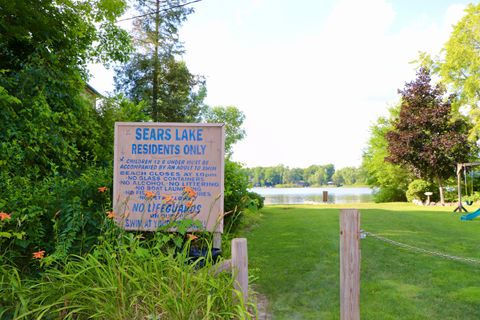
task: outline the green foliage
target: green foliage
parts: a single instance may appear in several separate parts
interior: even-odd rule
[[[225,161],[225,177],[224,200],[224,210],[226,214],[224,218],[224,229],[228,232],[236,232],[242,223],[245,210],[248,209],[251,213],[256,212],[263,207],[264,203],[263,197],[253,192],[248,191],[250,184],[244,169],[241,164],[227,159]]]
[[[117,91],[123,92],[136,103],[145,100],[145,112],[149,113],[153,121],[172,122],[193,122],[197,120],[204,106],[203,101],[206,95],[205,81],[203,77],[191,74],[184,62],[177,59],[178,55],[183,52],[182,44],[179,40],[179,28],[193,10],[181,5],[186,2],[183,0],[137,0],[134,5],[140,16],[134,22],[134,40],[137,50],[126,64],[116,69],[115,84]]]
[[[291,168],[280,165],[273,167],[261,167],[247,168],[245,170],[248,175],[251,182],[254,186],[268,186],[266,187],[282,185],[303,186],[315,186],[326,185],[332,181],[335,171],[334,164],[328,164],[326,165],[312,165],[306,168]]]
[[[298,185],[302,183],[305,179],[304,178],[304,169],[300,168],[291,168],[290,170],[286,170],[284,173],[284,183],[294,185]],[[253,181],[256,178],[252,177],[251,177]],[[260,183],[261,185],[261,183],[262,182],[257,179]]]
[[[407,171],[399,166],[385,161],[385,159],[388,155],[388,143],[386,139],[386,134],[393,129],[393,123],[398,118],[399,106],[389,109],[389,117],[380,117],[377,121],[371,128],[371,135],[362,158],[362,171],[365,172],[367,184],[376,189],[374,196],[375,202],[406,201],[405,194],[410,178]]]
[[[316,165],[312,165],[308,167],[304,170],[304,177],[309,185],[314,186],[318,186],[325,185],[332,180],[332,177],[335,171],[333,164],[329,164],[322,166]]]
[[[168,226],[177,228],[177,233],[127,233],[115,227],[106,215],[111,209],[112,158],[114,121],[150,121],[150,117],[145,115],[146,101],[132,102],[120,96],[106,98],[98,107],[93,105],[84,90],[87,77],[87,62],[124,62],[130,51],[129,36],[115,25],[115,20],[126,8],[125,0],[64,1],[20,1],[1,2],[0,19],[0,121],[3,125],[0,135],[0,319],[54,319],[67,318],[82,319],[96,317],[104,319],[169,318],[252,318],[244,305],[231,295],[232,277],[223,275],[216,279],[205,269],[199,271],[186,255],[188,251],[184,237],[190,222],[174,222]],[[205,93],[204,80],[191,74],[183,63],[168,55],[162,57],[163,74],[153,77],[158,84],[160,79],[163,91],[157,94],[155,101],[163,100],[165,121],[195,121],[203,107]],[[261,199],[247,192],[248,182],[237,164],[227,165],[231,174],[226,176],[226,205],[240,214],[245,207],[254,208],[262,205]],[[169,11],[170,24],[164,28],[175,28],[183,18]],[[179,43],[174,35],[171,50]],[[169,5],[182,2],[168,1]]]
[[[232,295],[233,277],[226,272],[214,277],[211,272],[213,261],[211,255],[193,262],[189,258],[189,249],[193,244],[189,239],[181,251],[164,251],[164,234],[157,232],[150,239],[142,240],[142,236],[110,229],[115,237],[108,239],[95,247],[91,254],[84,256],[74,256],[60,269],[49,269],[36,279],[24,280],[20,278],[16,269],[6,266],[0,267],[0,298],[2,302],[1,315],[2,319],[57,319],[61,318],[70,319],[156,319],[160,317],[168,319],[223,319],[227,318],[252,319],[254,315],[247,311],[247,305],[254,313],[255,307],[243,301],[238,294]],[[201,261],[204,268],[197,267]],[[115,228],[112,223],[110,227]]]
[[[100,159],[109,164],[113,158],[114,136],[115,122],[146,122],[152,119],[144,112],[145,102],[141,102],[136,104],[120,94],[102,99],[101,103],[99,104],[98,111],[97,121],[99,125],[100,129],[99,129],[102,142],[102,148],[97,151],[97,158]]]
[[[453,91],[457,93],[458,104],[462,106],[468,106],[474,119],[476,124],[471,133],[472,140],[478,140],[480,129],[478,102],[480,99],[480,48],[478,44],[480,41],[480,34],[477,29],[480,24],[480,4],[471,4],[466,8],[464,17],[454,26],[453,31],[449,39],[445,45],[444,51],[445,55],[444,60],[439,63],[439,73],[443,81],[450,85]]]
[[[363,176],[363,172],[361,168],[350,167],[346,167],[335,171],[335,172],[332,177],[332,182],[336,185],[352,185],[366,182],[363,180],[365,180]]]
[[[120,0],[66,1],[62,0],[52,1],[40,0],[36,1],[26,0],[3,1],[0,17],[0,33],[2,37],[0,43],[0,54],[3,58],[0,62],[0,70],[5,69],[9,72],[16,72],[22,69],[31,71],[29,76],[38,77],[52,77],[57,72],[73,73],[79,71],[86,75],[87,62],[94,61],[105,63],[112,61],[124,61],[131,49],[127,33],[115,25],[116,20],[126,9],[126,1]],[[57,82],[63,81],[58,77]],[[30,82],[27,86],[34,84]]]
[[[250,209],[254,209],[255,211],[263,208],[264,206],[264,202],[265,198],[257,193],[249,191],[248,193],[248,197],[250,200],[248,206]]]
[[[227,159],[225,162],[225,177],[224,200],[224,210],[227,214],[224,218],[225,229],[233,231],[238,223],[238,220],[241,215],[244,208],[248,205],[249,201],[248,191],[249,183],[248,178],[244,173],[240,164]]]
[[[38,1],[20,0],[3,2],[0,17],[0,100],[2,104],[0,111],[0,119],[4,130],[0,131],[0,171],[7,173],[7,177],[21,176],[34,180],[40,180],[55,173],[66,175],[77,175],[85,168],[84,164],[97,160],[96,155],[102,148],[96,111],[85,96],[84,90],[88,62],[98,61],[106,63],[112,61],[123,61],[130,51],[129,39],[124,31],[115,26],[115,19],[125,11],[125,2],[120,0],[100,1]],[[97,32],[96,25],[104,28]]]
[[[0,236],[0,258],[22,268],[22,272],[31,272],[38,269],[39,265],[32,259],[32,253],[44,249],[49,257],[47,261],[51,263],[56,263],[62,260],[70,254],[85,254],[97,242],[97,236],[101,233],[102,223],[109,208],[110,198],[110,191],[102,193],[98,191],[98,187],[105,186],[110,187],[111,181],[111,167],[106,168],[92,168],[85,171],[77,178],[66,178],[58,175],[47,178],[35,184],[25,177],[9,177],[5,174],[0,174],[2,186],[0,193],[0,210],[11,214],[11,219],[3,225],[1,231],[24,235],[20,238],[16,237],[5,238]]]
[[[41,93],[34,97],[23,97],[20,103],[10,104],[8,108],[3,109],[0,116],[5,129],[0,132],[0,168],[12,176],[22,176],[35,179],[44,177],[58,171],[62,174],[72,174],[85,166],[81,165],[88,159],[92,159],[92,155],[100,148],[98,136],[98,125],[95,121],[95,111],[77,91],[76,95],[69,98],[75,106],[74,110],[66,108],[57,110],[56,102],[48,103],[48,97]]]
[[[470,195],[462,196],[462,200],[474,202],[479,202],[480,200],[480,191],[475,191]]]
[[[172,57],[164,61],[159,65],[157,78],[160,84],[156,88],[155,104],[153,104],[153,92],[152,81],[153,75],[152,56],[147,54],[137,53],[133,55],[128,63],[116,69],[115,83],[117,92],[123,92],[136,103],[144,102],[144,112],[150,115],[153,120],[165,122],[193,122],[197,120],[204,106],[203,101],[206,95],[205,82],[203,78],[190,73],[185,63],[180,61],[177,61]]]
[[[393,129],[386,134],[388,142],[388,155],[385,159],[390,162],[404,167],[417,177],[436,183],[442,188],[444,181],[455,174],[452,169],[458,163],[465,162],[472,157],[474,146],[467,141],[469,125],[465,120],[459,117],[454,118],[451,106],[451,99],[444,97],[445,90],[439,85],[432,86],[429,69],[419,68],[416,80],[406,84],[405,89],[399,91],[402,97],[399,119],[395,121]],[[443,192],[440,191],[440,202],[444,202]]]
[[[202,114],[203,120],[208,123],[225,123],[225,151],[228,157],[232,155],[232,148],[235,143],[243,139],[246,135],[245,131],[242,127],[245,117],[244,113],[234,106],[217,106],[212,108],[206,107]]]
[[[425,192],[432,192],[436,195],[429,197],[433,201],[438,195],[438,188],[430,182],[421,179],[417,179],[412,181],[409,185],[406,193],[407,201],[412,202],[415,198],[415,200],[419,200],[423,202],[427,200],[427,195],[426,197]]]
[[[399,202],[406,201],[406,196],[405,191],[394,186],[382,186],[374,191],[373,196],[374,202],[378,203],[389,202]]]

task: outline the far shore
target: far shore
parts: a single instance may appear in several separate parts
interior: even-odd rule
[[[292,184],[278,184],[274,186],[257,186],[252,188],[341,188],[371,188],[370,186],[361,184],[347,185],[318,185],[304,186]]]

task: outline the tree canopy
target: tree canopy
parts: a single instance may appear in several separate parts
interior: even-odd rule
[[[327,185],[333,183],[338,185],[347,184],[364,183],[365,178],[361,169],[352,167],[343,168],[336,171],[333,164],[325,165],[312,165],[306,168],[292,168],[282,165],[267,167],[260,167],[246,168],[245,170],[249,176],[250,182],[255,186],[274,186],[278,185],[301,186],[318,186]]]
[[[444,48],[445,54],[445,59],[440,65],[440,75],[445,82],[452,85],[454,90],[459,93],[463,103],[467,103],[474,107],[480,99],[480,33],[479,29],[480,23],[480,4],[475,5],[470,4],[465,11],[465,15],[454,27],[451,35]]]
[[[393,124],[399,116],[400,105],[389,108],[389,117],[380,117],[377,121],[371,128],[371,134],[365,150],[362,157],[362,169],[366,176],[366,183],[371,186],[379,189],[375,194],[375,201],[381,202],[388,201],[405,201],[405,191],[407,188],[409,180],[409,175],[406,169],[402,168],[398,165],[384,161],[388,154],[388,142],[386,138],[387,133],[393,129]]]
[[[0,163],[4,174],[45,176],[57,169],[64,173],[76,171],[85,161],[93,159],[97,151],[102,148],[101,141],[98,136],[97,113],[85,96],[85,84],[88,78],[87,69],[87,62],[100,62],[125,61],[131,49],[128,33],[114,25],[116,18],[123,13],[126,7],[124,0],[70,1],[66,0],[48,1],[19,0],[17,1],[1,1],[0,8],[0,93],[2,104],[0,111],[0,118],[4,128],[0,132]]]
[[[203,101],[206,94],[205,81],[203,77],[191,74],[185,63],[178,58],[183,51],[183,47],[179,39],[179,28],[193,9],[185,7],[186,1],[182,0],[137,0],[134,5],[140,15],[134,22],[134,30],[133,34],[136,51],[130,58],[129,62],[116,69],[115,84],[117,92],[122,92],[135,102],[148,101],[146,110],[151,116],[153,121],[174,122],[192,122],[197,120],[204,106]]]
[[[443,81],[448,84],[457,95],[459,105],[468,107],[475,122],[470,135],[471,140],[478,140],[480,137],[480,112],[478,104],[480,100],[480,33],[479,29],[480,23],[480,4],[470,4],[465,11],[465,16],[454,26],[453,31],[449,39],[445,45],[444,52],[445,53],[444,60],[439,63],[439,73]]]
[[[245,117],[244,113],[234,106],[217,106],[212,108],[207,106],[202,114],[202,119],[208,123],[225,123],[225,151],[228,157],[233,153],[232,148],[235,143],[241,140],[245,137],[245,131],[242,127]]]

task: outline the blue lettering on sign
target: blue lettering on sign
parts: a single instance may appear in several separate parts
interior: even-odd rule
[[[132,211],[135,212],[144,212],[145,208],[145,204],[141,203],[134,203],[133,206]]]
[[[141,219],[127,219],[129,218],[125,219],[125,227],[128,228],[138,228],[140,227],[142,223]]]
[[[154,154],[163,155],[179,155],[181,150],[179,145],[175,145],[169,144],[171,145],[163,144],[132,144],[132,154],[151,154],[156,155]]]
[[[135,139],[138,140],[143,140],[164,141],[170,141],[172,137],[170,128],[165,129],[161,128],[136,128],[135,133]]]
[[[183,149],[185,155],[203,155],[205,154],[206,146],[207,145],[185,145]]]
[[[184,130],[175,129],[175,136],[177,141],[203,141],[203,129],[199,128],[200,129],[182,129]]]

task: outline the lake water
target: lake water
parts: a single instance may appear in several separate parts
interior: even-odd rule
[[[365,187],[357,188],[330,187],[328,188],[252,188],[251,191],[255,192],[265,197],[265,204],[323,204],[323,191],[328,191],[328,203],[340,204],[347,203],[373,202],[373,190]]]

